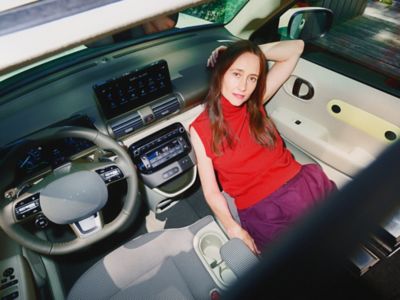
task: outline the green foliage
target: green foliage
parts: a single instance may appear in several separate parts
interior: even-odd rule
[[[228,23],[240,10],[249,0],[215,0],[208,3],[204,4],[185,10],[184,13],[215,23],[224,24]]]

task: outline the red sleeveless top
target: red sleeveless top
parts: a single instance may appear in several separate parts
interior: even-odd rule
[[[248,116],[245,104],[239,107],[231,105],[229,101],[222,97],[221,104],[224,120],[235,135],[237,137],[232,148],[224,144],[222,154],[218,156],[212,151],[211,144],[211,126],[207,111],[204,111],[197,117],[191,125],[194,127],[202,142],[207,155],[212,161],[218,179],[224,191],[234,198],[238,209],[244,209],[249,207],[268,196],[292,178],[299,172],[301,165],[295,160],[290,152],[284,146],[283,142],[278,133],[274,148],[272,149],[259,145],[250,134]]]

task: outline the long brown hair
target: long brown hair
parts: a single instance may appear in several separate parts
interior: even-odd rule
[[[252,42],[247,40],[241,40],[232,44],[225,50],[219,53],[217,64],[214,67],[211,79],[210,87],[206,99],[206,110],[210,119],[212,134],[212,150],[216,155],[221,155],[223,141],[232,149],[234,142],[234,138],[227,125],[224,120],[220,103],[223,77],[227,71],[240,55],[248,52],[254,54],[259,58],[260,70],[256,87],[249,99],[245,102],[249,119],[249,124],[250,132],[252,136],[258,144],[271,148],[274,146],[276,139],[274,127],[273,123],[266,115],[261,112],[266,86],[267,63],[264,55],[260,48]]]

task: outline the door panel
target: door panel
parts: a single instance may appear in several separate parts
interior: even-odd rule
[[[400,135],[400,100],[395,97],[305,60],[301,58],[292,76],[266,106],[267,111],[276,124],[281,134],[290,141],[319,160],[346,175],[352,177],[376,158],[379,153]],[[311,99],[305,100],[300,97],[293,95],[293,88],[298,78],[309,83],[315,91]],[[335,114],[334,110],[341,110]],[[300,95],[306,91],[302,92],[300,87]]]

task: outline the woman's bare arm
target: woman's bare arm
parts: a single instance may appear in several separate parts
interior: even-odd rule
[[[236,237],[242,239],[252,252],[259,255],[259,251],[256,246],[253,239],[250,236],[233,218],[230,212],[226,201],[219,189],[211,159],[207,156],[202,142],[195,129],[191,126],[190,130],[191,138],[191,142],[196,154],[199,175],[204,195],[208,204],[215,215],[222,224],[230,238]]]
[[[263,52],[265,56],[268,61],[273,61],[274,63],[267,75],[266,84],[266,91],[264,97],[264,102],[268,101],[289,77],[293,71],[303,51],[304,47],[304,42],[301,40],[290,40],[264,44],[259,46]]]

